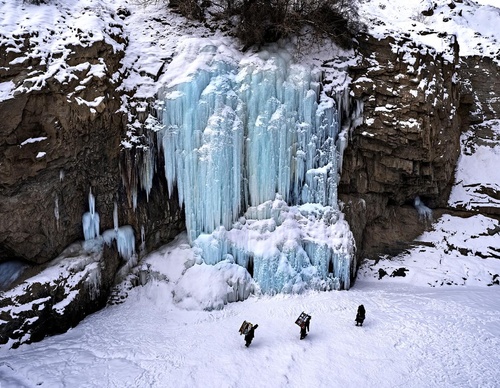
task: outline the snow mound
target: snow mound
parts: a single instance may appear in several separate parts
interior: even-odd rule
[[[173,301],[180,307],[189,310],[220,310],[228,303],[245,300],[253,293],[256,287],[252,278],[248,272],[242,267],[233,263],[229,260],[225,260],[213,265],[208,265],[204,263],[195,265],[187,270],[174,289]]]

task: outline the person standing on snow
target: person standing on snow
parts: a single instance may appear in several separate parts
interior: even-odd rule
[[[361,305],[358,307],[357,314],[355,319],[356,323],[356,326],[362,326],[365,318],[365,309],[363,305]]]
[[[310,329],[310,322],[311,316],[307,316],[306,320],[305,320],[301,326],[300,334],[300,338],[301,340],[305,338]]]
[[[257,324],[253,326],[248,331],[244,338],[245,340],[245,346],[248,347],[251,343],[254,337],[254,332],[255,330],[258,326],[258,324]]]

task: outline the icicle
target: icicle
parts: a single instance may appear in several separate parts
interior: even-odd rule
[[[119,227],[116,233],[117,237],[117,245],[118,251],[121,257],[127,261],[135,254],[135,242],[134,229],[129,225]]]
[[[114,202],[113,219],[114,227],[114,231],[117,232],[119,227],[118,210],[118,206],[116,202]]]
[[[336,142],[336,146],[338,153],[338,162],[337,166],[339,174],[342,172],[343,160],[344,152],[347,146],[353,129],[357,127],[363,123],[363,111],[364,105],[362,100],[357,100],[351,97],[349,89],[346,88],[335,95],[335,100],[337,104],[337,110],[338,122],[342,127],[342,129],[338,135]],[[339,175],[337,182],[341,179]]]
[[[424,221],[431,221],[432,219],[432,210],[425,205],[421,200],[419,196],[416,196],[414,202],[414,206],[419,214],[419,218]]]
[[[91,189],[90,188],[88,200],[89,202],[89,210],[91,215],[95,215],[95,198],[92,193]]]
[[[108,246],[112,244],[115,240],[117,244],[117,248],[121,258],[128,262],[131,258],[135,256],[135,236],[133,228],[129,225],[125,225],[117,228],[117,230],[111,229],[105,231],[102,236],[103,240]]]
[[[141,241],[140,250],[141,254],[145,252],[146,246],[146,241],[145,243],[146,237],[146,235],[144,225],[142,225],[141,228]]]
[[[139,179],[141,187],[146,193],[147,201],[149,201],[149,197],[153,184],[153,179],[156,168],[156,161],[157,157],[156,152],[156,148],[153,137],[149,136],[147,139],[148,144],[140,149],[141,150],[139,164]],[[157,132],[163,130],[163,125],[154,117],[150,113],[145,122],[146,129],[153,132]]]
[[[89,267],[91,268],[86,277],[85,282],[88,292],[90,296],[91,300],[94,300],[100,295],[102,287],[101,286],[101,269],[97,266],[93,267]]]
[[[132,205],[134,210],[136,210],[137,206],[138,193],[137,192],[137,187],[133,186],[135,187],[131,188],[132,196]]]
[[[352,119],[351,129],[355,128],[362,124],[363,122],[363,114],[364,104],[362,100],[356,100],[355,103],[355,109],[353,110]]]
[[[59,220],[60,216],[59,211],[59,199],[57,194],[55,197],[54,211],[54,215],[56,220],[56,229],[59,230]]]
[[[99,236],[99,231],[100,223],[99,214],[95,210],[95,199],[90,188],[89,195],[89,212],[84,213],[82,220],[84,236],[84,240],[90,240],[95,238]]]

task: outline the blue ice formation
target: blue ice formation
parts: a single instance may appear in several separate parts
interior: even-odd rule
[[[214,265],[222,259],[228,259],[250,270],[254,279],[264,293],[273,294],[280,292],[291,293],[299,293],[309,288],[320,290],[349,289],[353,260],[353,241],[349,226],[343,218],[343,214],[329,206],[325,207],[319,204],[306,204],[299,206],[288,206],[278,194],[274,201],[267,201],[256,207],[250,207],[245,214],[234,223],[232,229],[227,230],[222,226],[210,234],[202,234],[194,241],[194,246],[199,248],[205,262]]]
[[[264,292],[299,292],[305,288],[328,289],[348,289],[354,269],[354,245],[351,232],[337,206],[338,169],[345,144],[338,136],[339,128],[337,107],[334,100],[321,91],[321,71],[293,63],[292,56],[284,49],[265,51],[248,58],[219,59],[220,46],[209,43],[200,46],[186,44],[180,56],[186,64],[186,51],[199,61],[197,66],[186,66],[183,74],[173,59],[171,67],[180,74],[160,92],[162,107],[159,113],[163,126],[157,133],[165,161],[165,174],[170,194],[177,188],[180,203],[185,207],[187,233],[191,243],[201,249],[201,255],[208,264],[215,264],[232,254],[234,261],[250,270]],[[314,226],[325,232],[322,236],[315,235]]]
[[[116,240],[118,252],[123,259],[127,261],[135,254],[135,236],[133,228],[129,225],[119,227],[118,222],[118,211],[117,204],[115,203],[113,215],[114,229],[105,231],[99,241],[94,242],[98,245],[102,244],[104,242],[109,245],[114,240]],[[89,212],[84,213],[82,219],[84,237],[85,241],[93,240],[99,238],[100,234],[99,230],[100,226],[99,215],[95,209],[95,198],[91,191],[89,193]],[[92,247],[91,243],[86,246]]]
[[[112,241],[116,241],[117,245],[117,249],[120,257],[126,261],[129,261],[135,254],[135,234],[133,229],[131,225],[127,225],[112,229],[106,230],[103,234],[103,239],[106,244],[111,245]]]
[[[84,237],[85,240],[91,240],[99,236],[100,234],[99,230],[100,226],[100,221],[99,214],[95,210],[95,198],[90,189],[88,198],[89,204],[89,212],[84,213],[82,217],[82,222]]]
[[[28,268],[27,264],[17,260],[11,260],[4,262],[0,263],[0,291],[5,290],[9,286],[17,279],[21,276],[24,270]]]
[[[131,225],[119,226],[118,210],[118,206],[116,202],[114,203],[113,218],[114,229],[106,230],[103,234],[103,239],[106,244],[110,245],[114,239],[115,242],[116,240],[118,252],[123,259],[128,262],[135,254],[135,235],[134,230]]]
[[[419,218],[424,221],[428,221],[432,220],[432,210],[423,203],[419,196],[416,196],[414,200],[414,206],[419,214]]]

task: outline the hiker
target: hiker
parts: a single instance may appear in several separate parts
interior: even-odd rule
[[[301,340],[305,338],[307,336],[307,332],[309,332],[310,328],[310,322],[311,316],[307,316],[307,317],[301,326],[300,334],[300,338]]]
[[[360,305],[358,308],[355,321],[356,321],[356,326],[362,326],[365,318],[365,309],[363,305]]]
[[[254,337],[254,332],[255,330],[258,326],[258,324],[255,324],[255,325],[251,327],[245,335],[244,340],[245,338],[245,346],[248,347],[251,343]]]
[[[300,328],[300,338],[301,340],[305,338],[307,334],[306,331],[306,326],[304,323]]]

